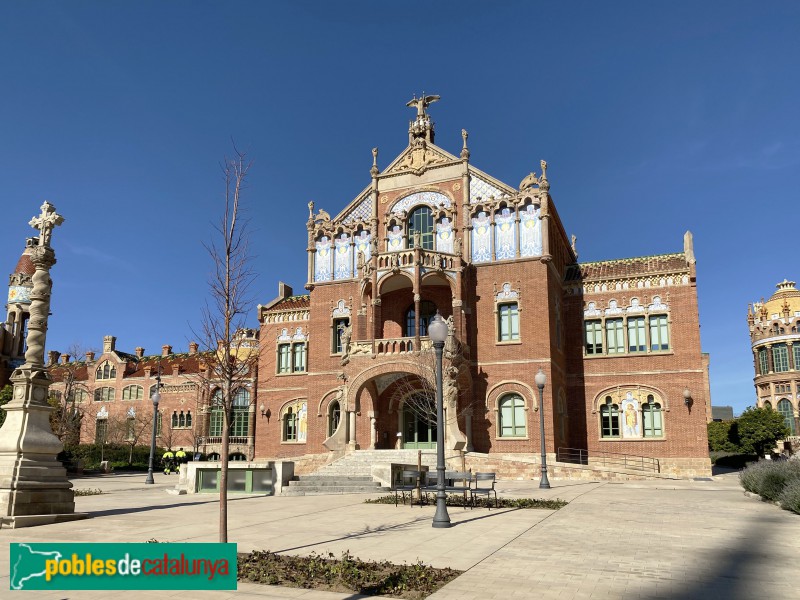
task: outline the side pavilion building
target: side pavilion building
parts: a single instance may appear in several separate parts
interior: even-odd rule
[[[467,467],[482,471],[487,464],[505,476],[535,476],[539,450],[540,396],[533,379],[540,368],[548,377],[543,393],[546,447],[556,469],[570,461],[597,463],[624,456],[651,460],[659,472],[685,476],[710,474],[706,429],[710,413],[708,357],[702,353],[699,332],[695,262],[691,234],[687,232],[681,252],[580,264],[551,197],[546,162],[514,188],[471,164],[466,130],[457,156],[434,144],[434,124],[427,109],[439,96],[428,96],[408,102],[417,112],[409,125],[407,149],[381,170],[374,149],[370,182],[336,217],[309,202],[307,294],[297,295],[284,283],[276,300],[259,307],[260,337],[256,457],[332,456],[366,449],[435,449],[435,422],[425,410],[432,400],[429,320],[439,311],[451,328],[445,352],[446,455],[465,451]]]

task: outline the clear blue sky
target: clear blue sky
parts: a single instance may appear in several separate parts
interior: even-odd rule
[[[800,279],[796,245],[799,216],[796,175],[800,164],[800,5],[796,2],[244,2],[28,2],[0,3],[0,197],[3,231],[0,241],[0,272],[11,272],[31,230],[26,224],[46,198],[67,218],[52,238],[57,254],[48,348],[64,350],[73,343],[100,348],[103,335],[116,334],[121,350],[142,346],[155,354],[165,342],[185,350],[199,319],[210,264],[202,246],[220,212],[222,187],[218,164],[234,137],[255,162],[247,194],[253,225],[256,280],[252,325],[256,327],[255,304],[273,299],[280,279],[304,291],[307,201],[335,214],[368,184],[372,147],[379,146],[382,167],[406,146],[410,96],[423,90],[443,97],[432,109],[439,145],[458,152],[461,127],[468,129],[473,164],[513,186],[546,158],[552,194],[568,232],[577,235],[581,261],[681,251],[684,230],[695,233],[703,349],[711,354],[713,403],[733,405],[737,413],[754,402],[752,359],[745,316],[748,302],[770,294],[782,278]]]

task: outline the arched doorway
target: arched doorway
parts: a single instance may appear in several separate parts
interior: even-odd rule
[[[403,448],[412,449],[436,449],[436,427],[435,418],[426,407],[433,406],[433,402],[423,393],[416,393],[409,397],[403,404]]]

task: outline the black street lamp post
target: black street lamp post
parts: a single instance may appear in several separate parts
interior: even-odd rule
[[[161,366],[159,360],[158,370],[156,378],[156,389],[151,398],[153,405],[153,421],[151,443],[147,478],[144,484],[154,484],[153,469],[156,442],[158,413],[158,407],[160,399],[161,375]]]
[[[444,428],[442,378],[442,366],[443,350],[448,332],[448,325],[437,311],[436,316],[432,319],[428,327],[428,332],[435,350],[436,364],[436,399],[437,421],[437,478],[436,509],[432,524],[433,528],[450,528],[451,524],[446,505],[444,451]]]
[[[540,368],[535,377],[535,382],[539,390],[540,443],[541,451],[541,476],[539,489],[550,489],[550,484],[548,478],[546,460],[546,447],[545,440],[544,415],[543,390],[547,380],[546,375]]]

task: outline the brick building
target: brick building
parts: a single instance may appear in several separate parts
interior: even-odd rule
[[[222,418],[218,387],[208,372],[204,353],[198,351],[198,344],[191,342],[187,353],[174,353],[171,346],[165,344],[160,355],[145,355],[145,349],[138,346],[133,354],[117,350],[115,336],[105,336],[102,353],[88,352],[82,357],[73,357],[53,351],[48,352],[49,371],[53,379],[51,395],[64,399],[83,413],[80,437],[82,443],[131,443],[149,445],[152,433],[153,405],[151,399],[159,384],[160,398],[157,421],[157,442],[160,446],[202,453],[215,460],[221,452]],[[254,458],[255,446],[254,393],[256,378],[255,371],[250,378],[246,376],[233,395],[233,404],[230,449],[232,460],[250,460]],[[243,343],[257,344],[257,331],[243,330]]]
[[[777,290],[765,303],[763,299],[748,306],[748,322],[754,361],[755,375],[754,381],[758,407],[769,407],[781,413],[792,436],[800,436],[800,420],[799,416],[800,400],[800,293],[795,286],[795,282],[786,280],[776,285]]]
[[[374,449],[435,447],[435,425],[419,407],[430,401],[430,344],[426,326],[438,310],[450,327],[445,357],[445,444],[448,455],[464,449],[468,464],[493,464],[500,472],[520,473],[513,465],[522,461],[531,477],[539,450],[539,394],[533,379],[539,368],[548,376],[543,395],[546,445],[552,461],[588,454],[589,463],[621,454],[656,459],[660,471],[686,475],[710,473],[705,422],[711,418],[707,358],[700,350],[695,261],[689,232],[679,253],[578,264],[573,240],[568,238],[550,192],[546,163],[513,188],[471,165],[466,130],[458,156],[434,145],[434,124],[426,108],[439,97],[431,96],[410,101],[417,113],[408,130],[408,147],[382,171],[374,149],[370,183],[335,217],[309,203],[307,294],[298,295],[281,283],[277,299],[258,308],[261,323],[258,398],[261,411],[255,443],[256,457],[287,457]]]

